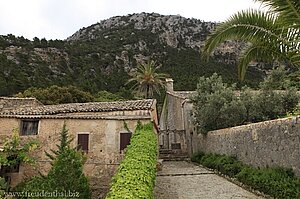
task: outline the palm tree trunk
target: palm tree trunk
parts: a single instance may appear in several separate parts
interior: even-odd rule
[[[150,86],[148,84],[147,86],[145,98],[148,99],[149,95]]]

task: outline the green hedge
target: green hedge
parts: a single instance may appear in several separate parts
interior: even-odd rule
[[[153,130],[153,124],[148,124],[144,125],[138,124],[134,133],[131,139],[131,144],[127,148],[124,159],[120,165],[116,174],[113,178],[110,190],[106,197],[106,199],[126,198],[127,199],[145,198],[149,199],[154,198],[154,189],[156,177],[157,148],[157,137]]]
[[[211,154],[198,153],[192,157],[192,161],[199,163],[209,168],[215,169],[226,175],[236,178],[241,182],[252,187],[253,188],[271,196],[275,198],[282,199],[300,199],[300,180],[295,177],[291,169],[275,168],[255,168],[245,164],[239,161],[234,157],[230,157],[225,155]]]

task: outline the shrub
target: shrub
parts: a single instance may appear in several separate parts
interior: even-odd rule
[[[237,179],[245,184],[249,185],[254,188],[270,195],[277,198],[300,198],[300,181],[294,177],[292,171],[288,169],[278,168],[265,168],[259,169],[253,168],[248,166],[243,168],[241,172],[236,175]]]
[[[113,178],[110,190],[106,197],[107,199],[116,198],[126,198],[130,199],[143,198],[154,198],[154,188],[156,176],[157,149],[157,138],[153,130],[153,124],[148,124],[143,126],[138,124],[134,133],[131,139],[131,143],[127,148],[124,159],[120,165],[116,174]]]
[[[2,198],[3,197],[4,199],[4,191],[8,190],[7,189],[7,184],[4,178],[0,177],[0,198]]]
[[[200,163],[205,166],[209,168],[215,169],[231,177],[232,177],[241,171],[242,167],[242,163],[238,161],[237,161],[235,157],[231,157],[222,155],[214,154],[209,154],[205,155],[203,154],[202,153],[201,158],[195,158],[191,161],[196,160],[196,162]]]
[[[15,128],[12,133],[12,137],[5,140],[3,146],[3,150],[0,150],[0,166],[2,171],[0,174],[0,199],[2,195],[4,198],[4,190],[8,191],[11,187],[10,188],[10,183],[5,180],[6,173],[10,173],[12,169],[22,163],[33,165],[34,164],[36,159],[32,156],[31,152],[37,149],[38,145],[38,144],[37,140],[31,139],[24,142],[24,140],[22,143],[19,133]]]
[[[287,92],[282,93],[282,103],[284,111],[283,114],[284,116],[284,114],[293,110],[297,107],[299,100],[299,95],[297,94],[297,90],[294,88],[289,88],[285,91]]]
[[[19,133],[15,128],[12,133],[13,134],[11,138],[5,140],[4,144],[3,145],[3,150],[0,151],[0,165],[6,167],[12,167],[16,166],[21,163],[24,163],[31,164],[35,163],[35,159],[31,156],[31,152],[37,149],[38,145],[38,141],[33,139],[29,140],[25,143],[21,143],[21,139]]]
[[[288,117],[300,115],[300,111],[299,107],[297,107],[292,110],[286,113],[288,114],[286,116]]]
[[[273,168],[255,168],[244,164],[233,157],[229,157],[225,155],[199,153],[193,156],[192,160],[205,166],[209,168],[215,169],[222,173],[231,177],[235,177],[241,182],[252,187],[253,188],[276,198],[291,199],[300,198],[300,180],[295,177],[291,169],[286,169],[277,167]]]
[[[191,158],[192,163],[193,162],[197,162],[200,163],[201,162],[201,158],[205,155],[203,152],[199,152],[194,154],[193,154]]]

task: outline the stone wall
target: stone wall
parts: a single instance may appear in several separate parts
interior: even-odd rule
[[[292,168],[297,176],[300,177],[300,116],[296,117],[292,117],[268,121],[219,130],[208,132],[207,136],[201,134],[193,136],[193,151],[202,151],[206,153],[213,153],[224,154],[234,156],[245,163],[258,167],[275,166],[290,168]]]

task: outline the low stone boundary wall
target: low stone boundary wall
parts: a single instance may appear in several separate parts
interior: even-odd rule
[[[202,151],[206,153],[215,153],[235,156],[240,160],[247,164],[259,167],[273,166],[277,166],[289,168],[292,168],[296,175],[300,178],[300,116],[292,117],[256,123],[235,127],[212,131],[205,135],[199,134],[193,142],[193,151]]]

